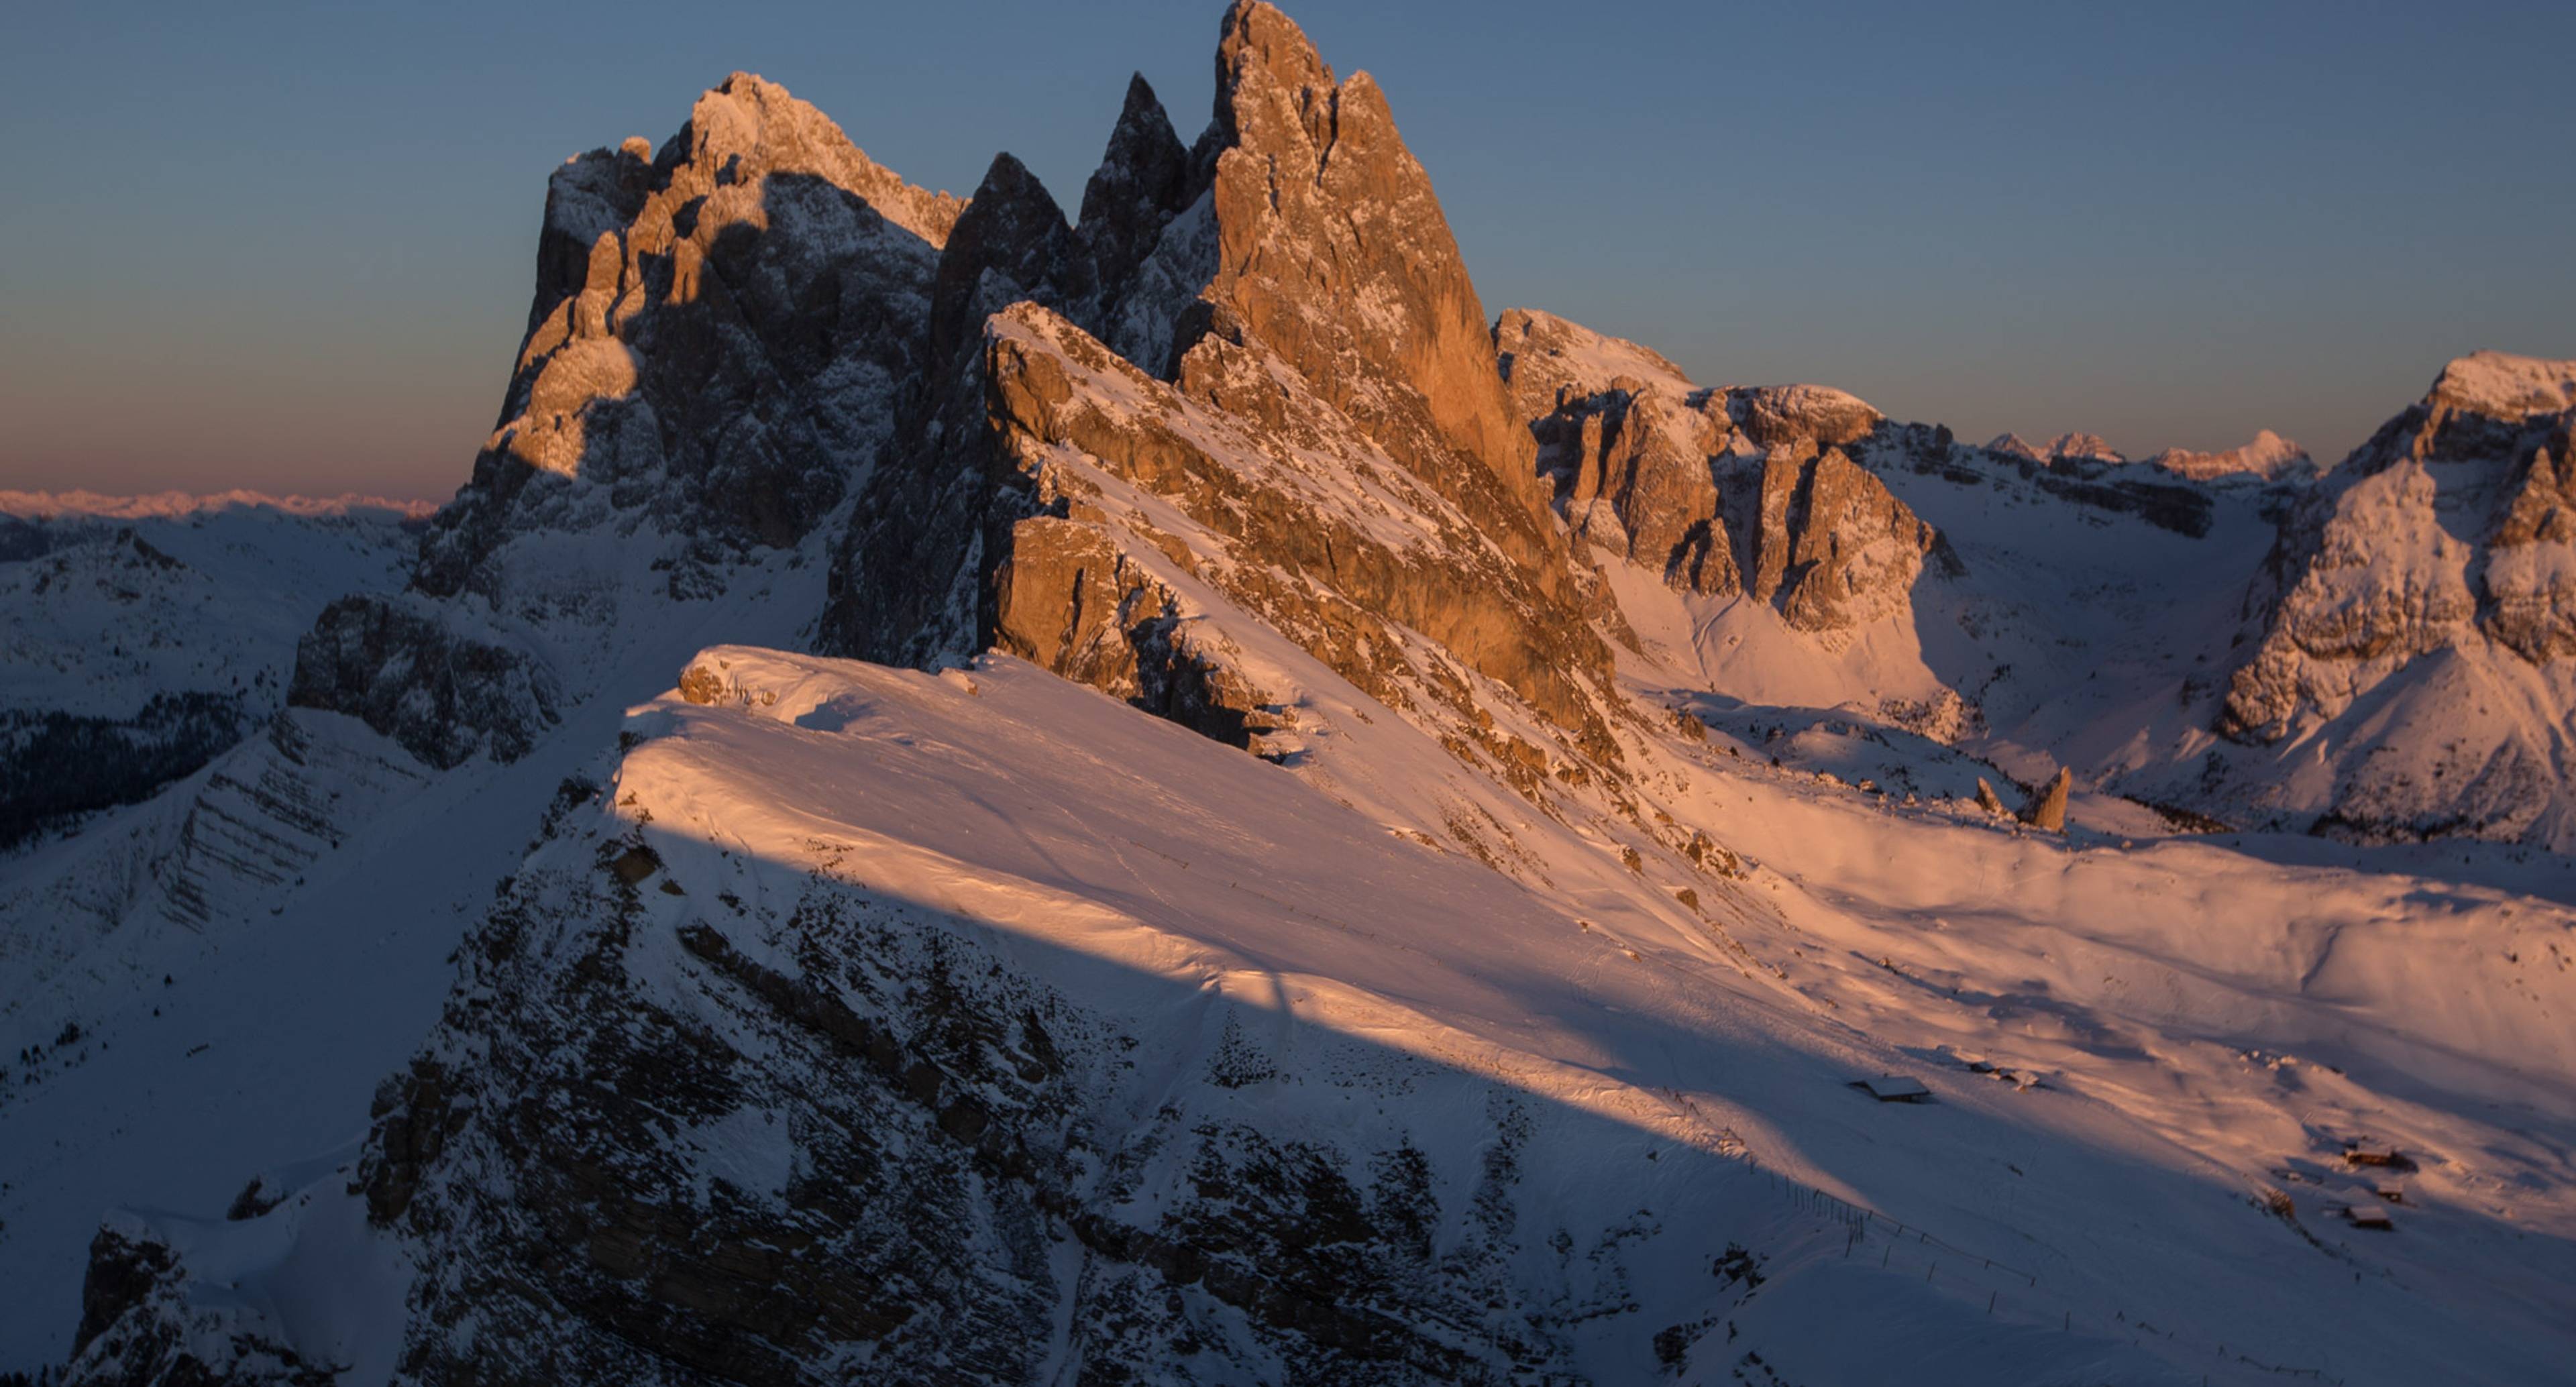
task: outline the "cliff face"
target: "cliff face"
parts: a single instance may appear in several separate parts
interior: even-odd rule
[[[1432,688],[1394,654],[1417,632],[1604,757],[1610,655],[1590,623],[1604,609],[1540,502],[1528,432],[1510,419],[1491,337],[1432,190],[1365,74],[1338,83],[1301,32],[1267,5],[1237,5],[1223,22],[1215,121],[1186,152],[1142,79],[1132,85],[1076,228],[1016,161],[998,159],[943,251],[935,277],[931,376],[835,554],[832,595],[817,632],[823,650],[932,665],[994,645],[1241,743],[1275,715],[1247,705],[1261,682],[1185,631],[1190,603],[1161,572],[1176,565],[1392,703],[1477,722],[1464,686]],[[1106,484],[1138,493],[1140,504],[1117,512],[1090,495]]]
[[[1700,389],[1652,351],[1544,314],[1511,309],[1494,329],[1512,399],[1539,444],[1538,466],[1554,480],[1557,507],[1576,540],[1657,572],[1674,588],[1715,598],[1741,594],[1774,607],[1789,626],[1839,646],[1857,627],[1911,611],[1911,591],[1939,537],[1848,451],[1879,436],[1885,421],[1878,412],[1848,393],[1817,386]]]
[[[474,478],[438,519],[416,577],[423,590],[442,595],[473,587],[491,597],[506,585],[488,561],[513,533],[652,519],[711,547],[673,570],[675,595],[709,583],[708,564],[726,552],[790,545],[829,512],[889,439],[895,407],[920,369],[935,258],[962,211],[956,199],[912,188],[870,160],[827,119],[777,85],[739,73],[699,100],[686,127],[656,152],[639,139],[572,158],[551,179],[530,320],[494,434],[476,460]]]

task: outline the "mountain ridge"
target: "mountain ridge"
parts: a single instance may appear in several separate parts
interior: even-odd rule
[[[2089,440],[1982,449],[1823,385],[1699,387],[1662,355],[1532,309],[1486,317],[1429,182],[1366,73],[1339,78],[1291,20],[1245,1],[1219,23],[1216,109],[1190,146],[1135,77],[1075,217],[1006,152],[967,200],[911,187],[780,87],[741,72],[700,98],[678,136],[577,155],[551,178],[531,311],[496,428],[409,558],[311,619],[270,725],[167,792],[5,866],[46,918],[0,916],[20,1055],[0,1115],[61,1133],[40,1169],[0,1197],[0,1292],[65,1310],[8,1348],[86,1382],[962,1380],[1837,1381],[1911,1361],[1932,1381],[2266,1379],[2276,1367],[2365,1381],[2525,1379],[2558,1359],[2576,1228],[2571,818],[2467,813],[2548,790],[2516,761],[2466,787],[2354,778],[2459,741],[2457,679],[2509,680],[2545,723],[2564,676],[2572,368],[2489,354],[2466,358],[2336,470],[2121,458]],[[2347,1234],[2345,1207],[2378,1207],[2345,1143],[2409,1152],[2397,1240]],[[2014,782],[2049,787],[2044,825],[1984,808]],[[1927,1104],[1876,1104],[1853,1083],[1918,1075]]]

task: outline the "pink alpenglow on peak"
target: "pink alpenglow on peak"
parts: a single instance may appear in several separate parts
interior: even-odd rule
[[[2204,481],[2249,476],[2270,480],[2315,473],[2315,466],[2307,450],[2294,442],[2264,428],[2250,442],[2233,449],[2207,452],[2176,448],[2157,453],[2147,460],[2150,465],[2187,479]]]

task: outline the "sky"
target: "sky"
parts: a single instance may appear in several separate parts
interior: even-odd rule
[[[1303,2],[1286,5],[1340,73],[1370,70],[1435,183],[1487,310],[1537,306],[1661,349],[1704,385],[1819,381],[1971,439],[2090,430],[2128,452],[2231,446],[2270,426],[2332,461],[2421,393],[2446,359],[2477,348],[2576,358],[2576,106],[2567,89],[2576,4],[2043,5]],[[870,155],[918,184],[970,193],[996,150],[1017,153],[1070,208],[1099,155],[1132,70],[1152,81],[1187,138],[1206,122],[1219,3],[678,4],[72,4],[26,2],[0,20],[0,145],[15,157],[0,209],[0,489],[353,491],[441,499],[462,483],[495,415],[526,316],[546,173],[578,150],[677,131],[698,91],[738,68],[763,73],[830,113]]]

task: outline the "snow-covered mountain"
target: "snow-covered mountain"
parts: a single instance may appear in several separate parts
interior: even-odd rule
[[[1366,73],[1339,78],[1285,15],[1247,1],[1223,17],[1214,118],[1191,144],[1137,78],[1074,218],[1008,154],[966,201],[908,186],[778,85],[738,73],[699,99],[679,135],[576,156],[549,185],[535,298],[497,431],[410,552],[326,580],[301,558],[291,625],[128,671],[143,704],[189,669],[270,669],[260,734],[1,863],[10,1067],[0,1078],[0,1369],[65,1363],[72,1382],[1835,1382],[2546,1381],[2576,1352],[2576,873],[2562,807],[2570,368],[2475,357],[2323,480],[2284,442],[2132,463],[2089,436],[1978,448],[1823,385],[1700,386],[1658,353],[1531,309],[1487,319],[1425,173]],[[192,555],[141,529],[85,539],[81,594],[104,594]],[[254,574],[216,587],[279,617]]]
[[[266,722],[283,703],[295,645],[325,594],[393,586],[413,539],[409,526],[430,508],[352,496],[328,500],[237,492],[214,496],[165,495],[139,498],[0,492],[0,628],[9,658],[0,675],[0,742],[10,752],[0,775],[0,850],[99,810],[138,801],[169,780],[189,773]]]

